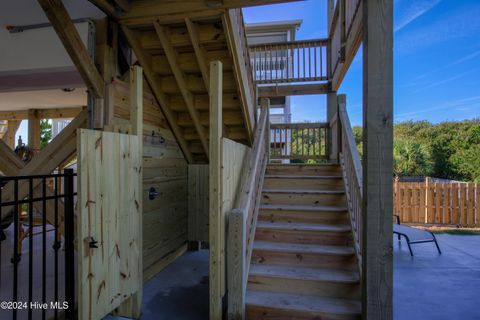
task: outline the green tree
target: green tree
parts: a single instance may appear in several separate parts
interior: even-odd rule
[[[419,143],[414,141],[398,139],[394,141],[393,157],[394,159],[394,174],[397,176],[429,176],[432,171],[432,163],[430,159],[430,156],[426,148]]]
[[[48,144],[52,137],[52,126],[48,119],[42,119],[40,123],[40,148],[42,149]]]

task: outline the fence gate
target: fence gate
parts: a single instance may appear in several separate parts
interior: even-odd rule
[[[100,319],[122,305],[122,309],[127,305],[139,304],[142,286],[142,280],[141,205],[141,166],[140,145],[138,136],[82,129],[78,131],[77,151],[78,159],[78,226],[77,230],[78,256],[78,319]],[[121,305],[129,299],[128,303]]]

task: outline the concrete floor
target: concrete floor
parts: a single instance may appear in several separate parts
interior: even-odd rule
[[[193,252],[187,252],[145,284],[144,288],[143,303],[144,302],[142,320],[199,320],[208,319],[209,315],[208,264],[208,250],[201,250]],[[118,320],[124,318],[109,316],[104,320]]]
[[[400,245],[394,237],[394,319],[403,320],[417,319],[426,320],[453,320],[457,319],[461,320],[480,319],[480,236],[440,234],[436,236],[443,255],[439,255],[434,244],[430,243],[412,245],[414,257],[410,257],[407,246],[403,239]]]
[[[410,257],[405,241],[399,246],[398,241],[394,237],[394,319],[399,320],[453,320],[457,319],[466,320],[480,319],[480,310],[478,306],[480,294],[480,236],[452,235],[445,234],[436,236],[443,254],[439,255],[433,243],[417,244],[413,246],[415,257]],[[141,320],[184,319],[192,320],[208,319],[208,250],[203,250],[198,252],[188,252],[165,269],[146,284],[144,288],[144,313]],[[114,317],[108,317],[109,320],[118,319]]]

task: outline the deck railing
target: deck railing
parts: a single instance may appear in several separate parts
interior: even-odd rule
[[[345,48],[346,42],[352,31],[353,24],[361,4],[361,0],[338,0],[336,3],[334,13],[332,19],[332,23],[330,27],[331,49],[330,53],[331,55],[331,75],[334,74],[339,64],[344,62],[346,53]]]
[[[319,160],[327,159],[329,155],[328,142],[327,143],[329,123],[283,123],[279,124],[270,124],[270,161],[289,159],[290,161],[303,162],[310,160],[318,161]]]
[[[324,81],[328,80],[327,51],[328,43],[328,39],[310,40],[264,44],[249,46],[252,71],[255,82],[260,84],[302,82],[317,81]]]
[[[244,165],[243,178],[240,185],[240,191],[235,201],[234,209],[228,214],[227,251],[227,270],[228,302],[228,319],[241,319],[244,312],[245,304],[244,300],[249,269],[253,248],[253,244],[260,202],[261,202],[261,193],[265,171],[268,160],[268,132],[269,114],[268,99],[262,99],[262,109],[255,133],[253,146]]]
[[[338,123],[340,130],[340,139],[339,153],[346,193],[348,208],[354,241],[356,255],[360,270],[362,265],[362,231],[363,227],[362,214],[362,201],[363,197],[362,180],[362,166],[348,115],[346,111],[346,101],[345,96],[341,95],[338,98]]]

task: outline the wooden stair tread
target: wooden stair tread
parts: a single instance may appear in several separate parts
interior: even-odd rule
[[[307,223],[287,222],[283,222],[257,221],[257,229],[277,229],[299,231],[308,231],[331,232],[350,232],[352,228],[348,225],[344,224],[334,224],[336,225],[328,224]]]
[[[293,310],[301,312],[316,314],[320,315],[325,314],[350,315],[360,315],[361,311],[361,302],[356,300],[332,298],[307,295],[270,292],[247,290],[246,297],[246,305],[285,310]]]
[[[320,194],[318,195],[325,194],[336,194],[343,195],[345,192],[342,190],[326,190],[306,189],[264,189],[263,188],[262,193],[272,193],[293,194]]]
[[[261,204],[260,206],[260,210],[267,210],[290,211],[304,211],[319,212],[326,211],[345,212],[348,210],[346,207],[338,206],[324,206],[302,205],[298,205],[276,204]]]
[[[251,264],[250,269],[249,276],[257,276],[301,280],[309,280],[326,282],[349,283],[359,283],[359,273],[351,270],[344,270],[320,268],[303,267],[293,266],[286,266],[262,264]]]
[[[287,174],[283,175],[273,174],[266,174],[264,179],[269,179],[267,178],[274,179],[342,179],[343,177],[339,175],[293,175]]]
[[[321,245],[311,244],[285,243],[280,242],[262,241],[254,241],[253,246],[253,250],[262,250],[283,252],[298,253],[322,254],[331,255],[345,255],[349,256],[355,254],[354,248],[350,246]]]

